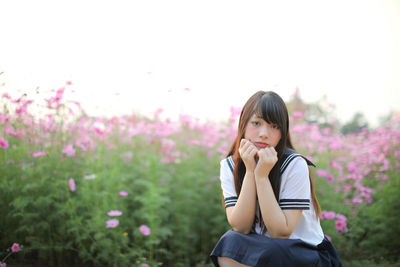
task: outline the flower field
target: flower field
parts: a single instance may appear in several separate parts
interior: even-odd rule
[[[40,105],[40,112],[32,113],[31,106],[37,103],[23,95],[15,99],[0,88],[0,204],[2,215],[0,219],[0,262],[11,265],[21,263],[53,266],[211,266],[208,255],[221,235],[229,228],[221,201],[219,178],[219,162],[227,151],[235,135],[239,109],[231,108],[231,117],[225,122],[201,122],[187,115],[181,115],[178,121],[160,119],[158,109],[151,118],[135,114],[110,117],[89,117],[78,101],[68,101],[62,96],[72,83],[68,82]],[[374,130],[366,130],[343,136],[336,128],[307,123],[298,112],[291,119],[291,133],[296,149],[314,162],[317,166],[313,172],[317,195],[322,208],[321,223],[325,233],[339,251],[344,266],[400,266],[400,226],[399,222],[400,198],[400,118],[392,118],[390,122]]]

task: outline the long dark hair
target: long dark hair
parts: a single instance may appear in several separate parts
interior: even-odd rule
[[[281,138],[275,149],[278,155],[278,162],[282,157],[284,152],[287,148],[295,150],[290,137],[289,126],[289,118],[286,104],[280,96],[274,92],[270,91],[258,91],[248,99],[242,110],[240,115],[237,135],[226,156],[232,156],[235,163],[234,172],[233,170],[236,192],[239,197],[246,170],[244,163],[239,154],[239,147],[241,139],[244,138],[247,125],[249,121],[254,114],[264,119],[267,123],[278,125],[281,133]],[[276,199],[279,203],[279,197],[281,177],[279,165],[275,164],[269,174],[269,178]],[[317,217],[321,212],[319,204],[313,189],[313,182],[310,175],[311,189],[314,209]],[[261,222],[261,228],[266,228],[260,216]]]

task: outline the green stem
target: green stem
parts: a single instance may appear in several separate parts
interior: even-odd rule
[[[71,217],[76,218],[77,216],[76,211],[75,213],[75,208],[74,203],[71,199],[70,201],[67,201],[67,205],[69,206],[71,214]],[[88,253],[89,257],[94,263],[98,264],[98,261],[94,258],[92,257],[90,253]],[[96,243],[97,244],[96,240],[94,240],[90,234],[88,236],[92,242]],[[76,220],[81,227],[83,227],[82,223],[78,220]],[[80,242],[79,245],[82,249],[85,249],[83,245]]]
[[[2,261],[4,264],[5,261],[13,252],[11,251],[5,258],[4,257]]]

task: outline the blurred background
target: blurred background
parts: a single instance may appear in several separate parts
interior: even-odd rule
[[[236,135],[238,116],[245,101],[258,90],[273,90],[282,96],[288,107],[291,124],[291,136],[297,150],[317,165],[311,172],[322,211],[320,221],[325,234],[337,248],[344,267],[400,267],[400,220],[398,211],[400,207],[400,5],[398,0],[378,1],[197,1],[45,1],[32,1],[0,1],[0,267],[107,266],[169,267],[212,266],[209,255],[221,235],[230,228],[221,202],[220,165]]]
[[[335,106],[332,111],[343,124],[350,121],[360,112],[372,127],[378,125],[381,117],[400,109],[400,2],[395,0],[381,1],[253,1],[246,3],[239,1],[40,1],[1,1],[0,6],[0,67],[9,90],[27,92],[34,98],[38,87],[42,93],[60,87],[67,79],[73,82],[76,99],[80,99],[89,114],[97,115],[124,114],[134,111],[149,114],[160,108],[164,108],[163,116],[174,118],[183,113],[202,119],[228,119],[230,106],[242,106],[245,100],[257,90],[276,90],[287,102],[297,87],[304,101],[311,103],[323,100]]]

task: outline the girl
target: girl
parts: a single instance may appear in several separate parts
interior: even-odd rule
[[[242,110],[239,121],[238,134],[229,151],[226,158],[221,161],[220,177],[227,219],[232,228],[222,236],[211,253],[211,258],[215,266],[225,267],[244,266],[322,266],[341,266],[337,252],[330,242],[325,238],[319,220],[321,210],[315,194],[307,165],[314,165],[308,160],[294,151],[289,132],[289,118],[285,103],[277,93],[259,91],[248,100]]]

